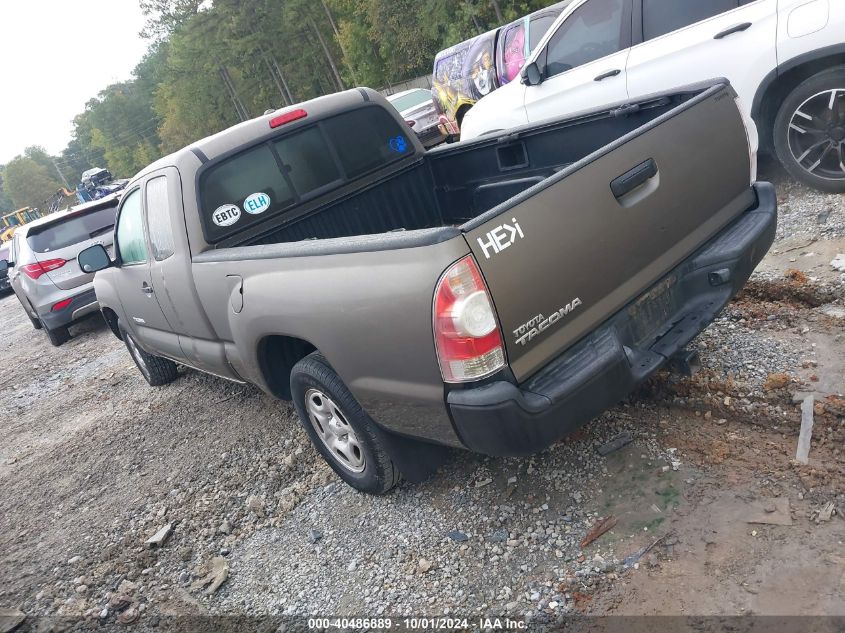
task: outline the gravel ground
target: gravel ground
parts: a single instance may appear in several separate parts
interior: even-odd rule
[[[821,279],[785,278],[780,262],[756,275],[748,290],[696,341],[705,369],[692,379],[661,373],[635,396],[560,443],[531,459],[492,459],[458,452],[428,483],[401,486],[387,497],[366,497],[341,484],[313,450],[291,407],[254,390],[183,369],[177,382],[157,390],[144,384],[124,348],[97,318],[74,327],[72,340],[60,349],[51,348],[42,334],[31,329],[14,297],[0,299],[0,319],[6,326],[0,350],[3,367],[0,403],[0,606],[19,609],[30,616],[69,616],[80,630],[126,621],[153,626],[171,616],[196,614],[281,615],[509,615],[549,623],[573,613],[606,613],[632,602],[632,587],[656,573],[677,544],[667,525],[688,540],[698,527],[690,516],[720,495],[770,495],[773,480],[794,505],[796,518],[810,526],[830,499],[845,508],[842,446],[845,441],[843,366],[843,320],[828,314],[843,303],[845,284],[832,272]],[[808,192],[775,176],[781,198],[788,198],[777,249],[807,235],[828,243],[845,229],[845,199]],[[789,462],[801,416],[793,398],[807,392],[818,394],[814,463],[803,469]],[[801,558],[802,531],[785,534],[761,531],[762,545],[738,550],[724,582],[744,583],[742,564],[759,564],[768,546],[794,545],[787,555]],[[840,522],[816,533],[818,553],[841,547]],[[617,516],[619,525],[584,548],[580,542],[602,517]],[[595,449],[626,430],[634,441],[624,449],[603,457]],[[172,533],[162,548],[149,548],[143,542],[167,524]],[[713,581],[708,569],[687,569],[682,577],[689,583]],[[660,556],[636,554],[662,536]],[[701,584],[700,596],[716,595],[723,589]],[[817,215],[826,204],[833,208],[823,224]],[[207,592],[216,575],[222,584]],[[656,611],[672,611],[671,600]]]

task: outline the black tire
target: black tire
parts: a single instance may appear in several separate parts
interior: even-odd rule
[[[833,193],[845,193],[845,67],[836,67],[813,76],[803,82],[791,91],[782,103],[774,122],[773,139],[775,152],[779,161],[790,175],[807,185],[822,191]],[[834,107],[829,109],[830,95],[833,90],[842,90],[841,94],[834,96]],[[799,162],[806,150],[816,147]],[[818,166],[812,167],[820,157],[823,161]]]
[[[124,327],[120,328],[124,342],[132,358],[145,380],[152,386],[161,386],[173,382],[178,376],[177,364],[170,360],[155,356],[146,352],[138,346],[131,334]]]
[[[34,317],[27,312],[26,314],[35,330],[40,330],[43,326],[39,318]]]
[[[59,347],[71,339],[70,334],[67,326],[64,326],[53,329],[48,328],[42,324],[43,328],[50,342],[55,347]]]
[[[400,474],[384,447],[382,433],[356,400],[340,378],[321,354],[315,352],[301,360],[293,367],[290,380],[292,397],[302,425],[316,448],[336,473],[349,485],[362,492],[377,495],[383,494],[395,487],[400,479]],[[318,424],[328,429],[331,422],[335,422],[334,427],[346,432],[343,450],[354,457],[352,462],[346,458],[340,448],[332,450],[318,432]],[[314,406],[312,402],[319,402],[332,410],[328,420],[312,422],[309,406]],[[343,438],[334,432],[336,442],[343,442]],[[312,398],[310,405],[305,401]],[[361,462],[353,461],[356,456]]]

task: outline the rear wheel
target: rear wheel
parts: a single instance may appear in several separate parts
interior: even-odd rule
[[[64,326],[53,329],[49,329],[41,323],[42,326],[51,344],[56,347],[60,346],[67,342],[70,338],[68,327]]]
[[[779,160],[792,176],[808,185],[820,190],[833,193],[845,193],[845,67],[839,67],[818,74],[800,84],[784,100],[775,120],[774,135],[775,150]]]
[[[384,447],[378,429],[322,355],[315,352],[297,363],[291,371],[291,393],[301,422],[315,447],[338,475],[348,484],[360,491],[372,494],[382,494],[393,488],[399,481],[400,474]]]
[[[31,323],[34,329],[39,330],[43,328],[41,321],[27,312],[27,316]]]
[[[133,360],[147,382],[152,386],[161,386],[174,381],[178,377],[177,364],[167,359],[155,356],[146,352],[139,347],[131,334],[121,327],[122,336],[128,350]]]

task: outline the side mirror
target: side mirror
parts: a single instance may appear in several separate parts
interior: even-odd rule
[[[101,244],[95,244],[83,250],[78,254],[77,259],[81,270],[86,273],[93,273],[110,267],[112,263],[106,250]]]
[[[0,273],[6,273],[9,269],[11,267],[10,263],[6,260],[0,260]]]
[[[532,86],[542,84],[542,74],[538,65],[536,62],[532,62],[524,67],[521,73],[521,82],[525,85]]]

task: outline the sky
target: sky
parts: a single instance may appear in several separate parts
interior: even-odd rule
[[[83,111],[85,103],[109,84],[127,79],[146,51],[147,42],[138,35],[145,21],[136,0],[0,0],[0,164],[5,163],[31,145],[41,145],[51,154],[59,154],[69,141],[74,116]]]

